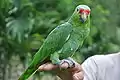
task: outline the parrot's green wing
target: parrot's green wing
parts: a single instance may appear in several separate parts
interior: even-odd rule
[[[61,49],[64,44],[68,39],[68,37],[72,31],[72,25],[69,23],[67,22],[57,27],[50,33],[41,47],[37,53],[36,53],[32,62],[28,68],[26,70],[20,77],[19,80],[25,80],[28,79],[37,69],[38,67],[38,65],[39,67],[42,62],[43,61],[52,54],[57,51]]]

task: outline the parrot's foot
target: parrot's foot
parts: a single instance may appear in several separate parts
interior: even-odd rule
[[[73,59],[69,57],[69,58],[61,60],[61,61],[59,65],[62,65],[64,63],[68,63],[68,68],[72,68],[75,67],[75,63],[76,63]]]

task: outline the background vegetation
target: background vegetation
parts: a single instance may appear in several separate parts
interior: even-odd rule
[[[27,67],[36,51],[38,50],[51,30],[55,28],[58,25],[68,20],[73,12],[75,7],[80,4],[85,4],[91,7],[91,33],[89,37],[85,40],[84,45],[82,48],[77,51],[75,57],[74,55],[74,59],[80,63],[86,59],[87,57],[98,54],[106,54],[120,51],[120,21],[120,0],[0,0],[0,80],[17,80],[18,77],[24,70]],[[40,76],[38,77],[39,73],[36,78],[36,76],[31,80],[39,80]],[[53,78],[52,77],[48,80],[52,80]],[[42,74],[41,76],[44,75],[48,75],[46,74]]]

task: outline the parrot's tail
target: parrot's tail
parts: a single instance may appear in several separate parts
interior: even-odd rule
[[[35,55],[33,59],[33,60],[29,66],[25,71],[19,78],[18,80],[26,80],[31,76],[34,74],[36,73],[34,72],[37,72],[40,65],[41,65],[49,61],[50,60],[48,56],[50,55],[47,56],[42,53],[45,53],[41,51],[43,51],[42,48],[35,54]],[[47,59],[47,57],[48,57],[48,58]]]
[[[39,69],[34,68],[36,67],[30,66],[29,66],[24,73],[20,76],[18,80],[26,80],[31,76],[34,74],[35,74],[35,72]]]
[[[26,80],[31,76],[35,74],[38,70],[38,67],[43,64],[47,62],[51,62],[49,60],[49,58],[47,59],[42,62],[41,62],[37,65],[36,65],[33,63],[30,64],[30,65],[25,71],[19,78],[18,80]],[[36,67],[35,68],[35,66],[36,66]]]

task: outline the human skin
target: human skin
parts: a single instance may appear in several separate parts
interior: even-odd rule
[[[62,65],[58,66],[59,65],[54,65],[51,63],[46,63],[42,65],[37,69],[40,71],[55,71],[53,72],[63,80],[83,80],[84,76],[84,73],[82,68],[80,64],[76,63],[75,62],[75,67],[71,68],[68,68],[68,63],[63,63]]]

